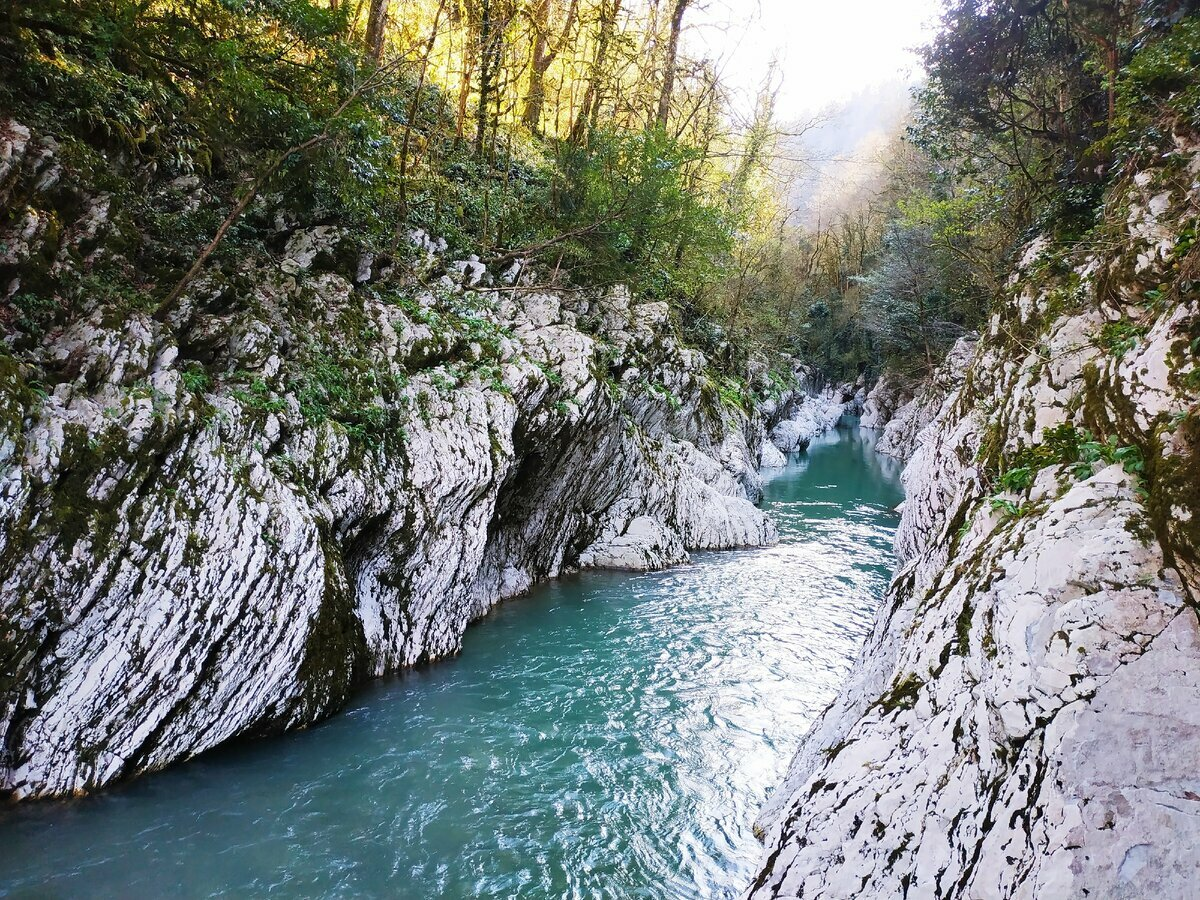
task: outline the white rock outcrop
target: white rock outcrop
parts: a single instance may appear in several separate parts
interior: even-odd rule
[[[776,447],[772,441],[768,440],[763,440],[760,445],[759,456],[759,469],[771,469],[782,468],[787,465],[787,458],[785,454]]]
[[[901,565],[880,607],[871,635],[841,693],[813,727],[759,821],[767,846],[749,898],[935,897],[940,898],[1124,898],[1196,896],[1200,840],[1200,634],[1196,521],[1200,480],[1196,329],[1200,300],[1183,285],[1164,303],[1147,307],[1142,297],[1175,279],[1172,236],[1197,218],[1200,183],[1164,201],[1161,179],[1146,177],[1132,189],[1128,246],[1102,250],[1075,268],[1076,308],[1061,313],[1062,289],[1023,271],[1013,283],[1016,299],[975,346],[961,341],[932,381],[888,423],[880,448],[906,459],[906,499],[896,545]],[[1047,248],[1044,242],[1031,246],[1025,267]],[[1128,284],[1119,295],[1096,285]]]
[[[883,429],[899,410],[913,398],[913,387],[910,379],[890,372],[884,372],[867,394],[863,402],[863,408],[859,423],[861,427],[871,429]]]
[[[894,409],[883,426],[883,432],[876,445],[877,452],[907,461],[919,446],[922,431],[934,422],[946,401],[955,393],[976,349],[974,335],[958,339],[944,361],[923,386],[909,401]]]
[[[842,416],[847,413],[847,403],[839,392],[831,390],[817,394],[800,396],[793,404],[789,415],[776,423],[770,430],[770,441],[781,454],[785,454],[805,450],[814,438],[835,427]]]
[[[638,304],[622,289],[594,294],[420,292],[394,300],[352,287],[359,261],[340,252],[341,231],[321,227],[292,233],[277,272],[255,273],[255,295],[237,312],[205,305],[217,287],[204,282],[169,324],[137,312],[114,318],[100,308],[45,344],[42,363],[58,380],[45,396],[29,387],[32,368],[0,356],[0,736],[0,789],[14,799],[77,794],[193,756],[230,738],[303,727],[337,710],[357,683],[459,650],[464,629],[498,602],[574,567],[654,569],[686,561],[688,551],[771,544],[775,526],[757,507],[759,420],[720,402],[702,355],[676,343],[663,304]],[[458,266],[466,282],[487,283],[479,262]],[[420,251],[432,257],[443,246],[420,234]]]

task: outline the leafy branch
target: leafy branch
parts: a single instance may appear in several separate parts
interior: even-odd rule
[[[326,120],[320,132],[275,154],[252,180],[249,186],[221,223],[213,237],[154,313],[157,319],[164,319],[174,310],[183,294],[201,272],[230,230],[273,176],[291,159],[301,156],[331,140],[337,133],[336,129],[346,111],[359,99],[390,84],[392,78],[407,57],[400,56],[372,70],[366,79],[351,91]]]

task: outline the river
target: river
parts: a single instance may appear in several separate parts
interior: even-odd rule
[[[653,574],[590,573],[561,579],[505,604],[467,632],[462,656],[371,685],[341,714],[316,728],[275,739],[239,743],[82,801],[25,805],[0,812],[0,896],[37,897],[372,896],[410,898],[707,898],[735,896],[749,883],[761,848],[750,830],[758,807],[780,779],[803,733],[834,695],[867,631],[890,574],[899,489],[897,464],[873,453],[865,433],[850,425],[829,433],[768,479],[764,503],[778,523],[782,541],[770,549],[696,555],[691,565]]]

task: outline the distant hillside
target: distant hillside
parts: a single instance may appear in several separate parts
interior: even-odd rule
[[[802,136],[793,139],[786,155],[798,161],[799,173],[790,192],[790,205],[796,211],[796,224],[812,225],[861,195],[863,188],[875,182],[880,170],[879,162],[881,146],[900,129],[911,108],[911,81],[898,78],[861,91],[844,103],[824,110],[817,125],[808,129]]]

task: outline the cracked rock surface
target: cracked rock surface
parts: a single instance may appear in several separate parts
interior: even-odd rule
[[[337,710],[363,680],[458,652],[465,628],[498,602],[580,566],[655,569],[685,561],[690,550],[766,545],[777,539],[772,522],[756,506],[765,419],[721,399],[703,354],[678,342],[664,303],[637,303],[624,290],[545,292],[525,288],[516,265],[495,280],[478,260],[441,261],[446,245],[419,231],[409,235],[413,270],[444,270],[432,287],[397,270],[397,262],[360,256],[341,227],[286,228],[274,263],[257,260],[233,274],[209,272],[168,316],[83,298],[77,316],[18,357],[0,354],[0,793],[17,799],[77,794],[196,755],[231,738],[306,726]],[[9,266],[39,257],[85,268],[110,251],[103,236],[119,228],[106,201],[61,183],[54,141],[8,121],[0,129],[0,190],[16,192],[28,209],[0,239]],[[185,178],[168,187],[189,204],[198,184]],[[81,217],[59,231],[45,222],[74,211]]]
[[[17,797],[71,794],[193,755],[236,735],[269,733],[310,723],[335,710],[359,681],[458,651],[465,627],[499,601],[572,567],[660,568],[687,560],[687,550],[765,545],[775,541],[774,525],[748,498],[758,474],[745,436],[762,428],[707,398],[701,358],[673,351],[670,335],[617,291],[589,301],[613,320],[601,339],[578,330],[553,295],[500,302],[494,315],[513,334],[497,381],[468,377],[447,388],[438,369],[413,377],[404,392],[422,412],[405,421],[403,442],[364,453],[333,423],[306,424],[287,395],[266,414],[229,395],[198,397],[183,384],[170,334],[147,316],[113,329],[95,319],[67,334],[51,353],[76,360],[79,375],[39,403],[24,395],[10,371],[0,477],[0,602],[6,679],[0,722],[11,764],[3,769],[4,788]],[[614,395],[595,374],[599,340],[625,342],[625,354],[673,381],[686,402],[675,409],[649,392]],[[416,327],[390,309],[366,303],[366,311],[400,360]],[[343,295],[331,280],[327,300]]]
[[[766,842],[761,868],[746,897],[1138,898],[1195,896],[1200,872],[1200,626],[1197,615],[1196,524],[1200,470],[1196,353],[1200,308],[1185,276],[1197,259],[1172,257],[1173,236],[1196,221],[1200,185],[1170,189],[1152,172],[1129,184],[1128,244],[1076,261],[1068,283],[1073,305],[1064,311],[1062,289],[1031,268],[1047,244],[1034,244],[1012,286],[1017,299],[976,343],[960,341],[936,376],[886,426],[879,449],[909,460],[905,473],[906,499],[896,541],[900,566],[878,612],[874,628],[840,696],[814,725],[759,821]],[[1135,345],[1113,349],[1111,321],[1139,334]],[[1151,286],[1172,287],[1167,302],[1147,306],[1142,298]],[[1188,172],[1197,173],[1195,148],[1177,145]],[[886,385],[868,408],[888,407],[892,388]]]

